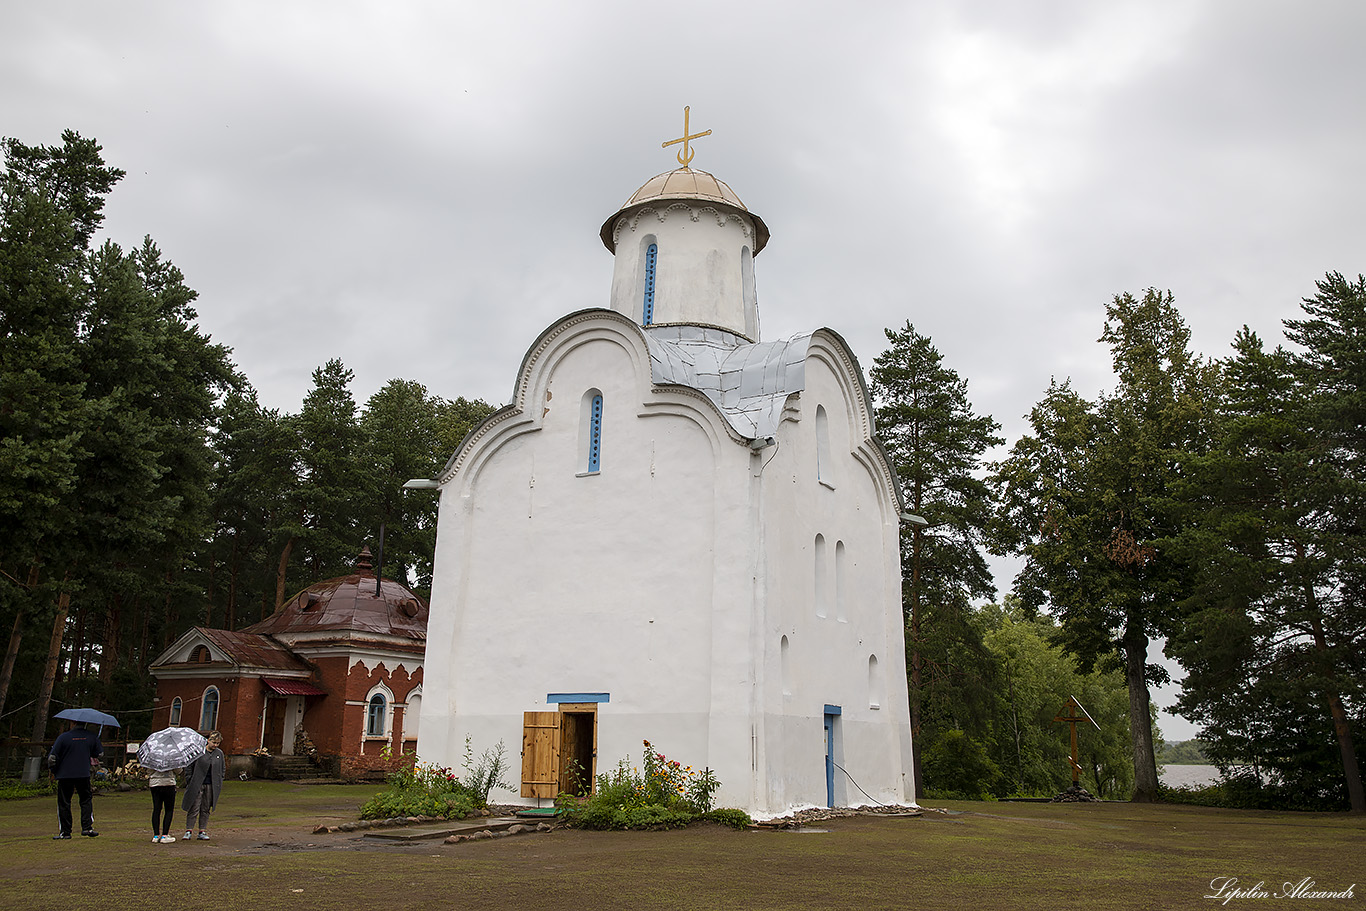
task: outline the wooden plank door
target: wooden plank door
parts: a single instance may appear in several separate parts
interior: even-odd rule
[[[552,799],[558,796],[561,764],[561,721],[559,712],[525,712],[522,755],[521,797]]]
[[[268,697],[266,701],[265,724],[262,747],[276,754],[283,754],[286,700],[282,698]]]

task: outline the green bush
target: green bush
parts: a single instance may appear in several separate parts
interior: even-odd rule
[[[0,800],[7,800],[56,795],[56,786],[55,779],[44,776],[35,782],[28,785],[17,779],[8,779],[0,780]]]
[[[702,814],[700,819],[737,829],[744,829],[753,824],[753,820],[745,811],[734,808],[717,808]]]
[[[361,819],[375,819],[399,816],[429,816],[453,819],[463,818],[475,812],[476,805],[469,792],[451,770],[432,763],[423,763],[415,759],[412,765],[402,767],[386,776],[387,788],[360,806]]]
[[[643,741],[645,748],[641,769],[633,768],[625,758],[611,771],[598,775],[592,796],[563,795],[556,801],[567,824],[590,829],[665,829],[683,826],[706,815],[711,809],[711,799],[720,784],[710,768],[697,771],[676,761],[670,760],[647,741]],[[741,813],[741,811],[713,811],[719,813]],[[723,817],[715,821],[734,824]],[[750,824],[746,815],[744,825]]]
[[[960,729],[943,732],[925,751],[922,760],[927,795],[931,790],[942,796],[937,799],[957,799],[980,800],[994,794],[1003,781],[1003,776],[982,745]]]

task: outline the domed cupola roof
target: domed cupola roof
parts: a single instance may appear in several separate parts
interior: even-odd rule
[[[748,210],[735,192],[723,181],[704,171],[683,167],[654,176],[642,185],[619,210],[605,221],[600,231],[600,237],[609,251],[615,253],[614,229],[619,218],[635,211],[665,201],[687,201],[721,205],[744,213],[754,223],[755,233],[754,254],[758,254],[769,240],[769,230],[761,218]]]
[[[289,640],[307,640],[370,638],[396,638],[425,643],[429,606],[398,581],[380,579],[377,585],[368,547],[361,550],[353,574],[310,585],[265,620],[245,628],[242,632],[271,635]]]

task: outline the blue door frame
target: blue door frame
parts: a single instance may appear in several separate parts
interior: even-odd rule
[[[842,712],[841,706],[826,704],[824,708],[824,717],[823,722],[825,749],[825,771],[828,807],[834,807],[835,737],[835,720]]]

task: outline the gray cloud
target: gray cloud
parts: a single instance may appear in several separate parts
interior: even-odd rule
[[[1366,187],[1360,176],[1366,61],[1354,45],[1366,24],[1366,7],[1356,2],[1143,2],[1119,3],[715,3],[676,7],[618,3],[8,4],[0,44],[0,131],[29,143],[56,143],[64,127],[95,137],[128,176],[109,202],[106,235],[128,246],[150,233],[198,291],[202,327],[228,346],[268,405],[297,411],[315,366],[339,356],[355,371],[361,401],[394,375],[421,381],[437,394],[505,401],[526,346],[558,315],[606,302],[612,265],[596,229],[646,178],[677,165],[660,143],[679,134],[685,103],[703,139],[694,164],[725,179],[774,232],[756,266],[764,333],[771,338],[829,325],[844,334],[867,368],[883,346],[882,329],[912,320],[968,381],[973,401],[1014,435],[1051,376],[1071,376],[1086,395],[1111,385],[1107,352],[1096,342],[1109,296],[1150,286],[1173,289],[1201,350],[1219,357],[1244,321],[1272,340],[1325,270],[1364,271]]]

